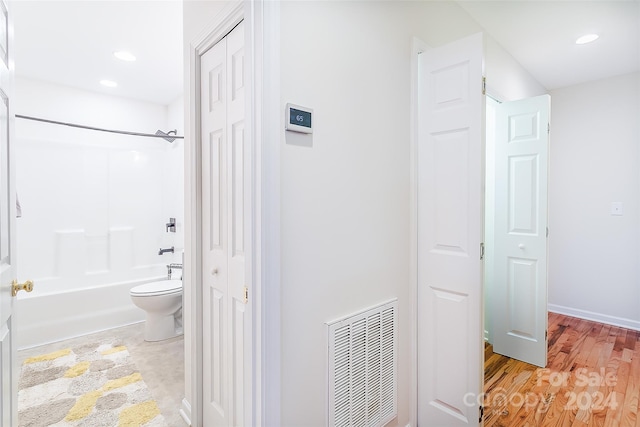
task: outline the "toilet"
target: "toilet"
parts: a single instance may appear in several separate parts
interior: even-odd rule
[[[172,280],[162,280],[144,284],[133,287],[130,291],[130,295],[134,304],[146,312],[145,333],[145,341],[159,341],[178,336],[182,334],[182,280],[170,279]]]

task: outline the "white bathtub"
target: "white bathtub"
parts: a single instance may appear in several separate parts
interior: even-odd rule
[[[18,349],[23,349],[139,322],[144,321],[145,313],[132,303],[129,292],[132,287],[145,283],[166,279],[166,275],[87,287],[80,289],[63,290],[48,292],[46,288],[53,289],[60,288],[55,286],[46,286],[48,281],[34,282],[34,291],[30,294],[21,292],[16,302],[17,338]]]

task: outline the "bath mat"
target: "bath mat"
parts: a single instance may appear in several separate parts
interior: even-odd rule
[[[47,426],[66,427],[167,427],[166,423],[133,361],[126,347],[114,343],[104,344],[95,343],[67,349],[27,359],[22,366],[19,382],[18,405],[18,427],[43,427]]]

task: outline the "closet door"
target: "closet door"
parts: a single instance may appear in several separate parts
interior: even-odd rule
[[[481,411],[475,403],[482,390],[483,376],[482,279],[483,266],[481,253],[483,206],[483,180],[484,174],[483,149],[484,97],[482,93],[483,34],[476,34],[426,51],[420,55],[418,171],[417,207],[418,243],[418,425],[422,427],[452,427],[477,426],[482,423]]]
[[[548,209],[547,204],[550,95],[536,97],[501,103],[496,108],[495,192],[495,250],[494,283],[492,291],[493,337],[494,352],[544,368],[547,363],[547,244]]]
[[[202,156],[203,302],[203,417],[204,425],[219,426],[244,426],[244,373],[246,313],[244,244],[245,240],[244,201],[245,181],[244,83],[243,28],[242,23],[201,57],[201,130]]]

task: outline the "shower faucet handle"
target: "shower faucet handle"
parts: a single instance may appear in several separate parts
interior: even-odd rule
[[[166,232],[171,232],[175,233],[176,231],[176,218],[170,218],[169,221],[169,223],[166,223]]]

